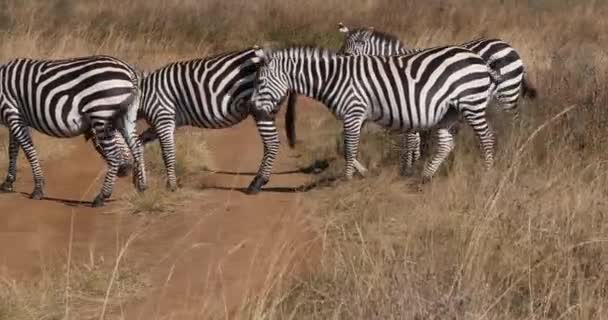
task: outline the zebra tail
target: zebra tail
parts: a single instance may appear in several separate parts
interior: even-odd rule
[[[290,148],[294,148],[296,141],[296,127],[295,129],[296,113],[295,106],[297,98],[297,93],[291,92],[287,94],[289,94],[286,112],[285,117],[285,126],[287,139],[289,144]]]
[[[132,93],[126,100],[121,103],[121,107],[119,111],[113,117],[113,127],[119,130],[123,130],[125,125],[124,121],[130,116],[134,118],[130,120],[136,121],[139,115],[140,99],[141,92],[140,91],[140,75],[136,73],[134,78],[131,79],[133,83],[133,88]],[[132,109],[135,108],[135,110]]]
[[[491,64],[492,62],[493,61],[489,61],[486,63],[487,69],[488,67],[488,72],[492,80],[495,84],[497,84],[502,80],[502,76],[499,69],[494,69]]]
[[[538,94],[537,90],[530,82],[528,78],[524,75],[522,83],[522,95],[530,99],[534,99],[537,98]]]

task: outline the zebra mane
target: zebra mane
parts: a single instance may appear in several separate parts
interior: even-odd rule
[[[267,59],[280,58],[278,59],[284,58],[301,57],[322,59],[326,59],[338,56],[336,52],[330,49],[318,47],[310,46],[297,46],[287,48],[270,50],[267,54]]]
[[[387,32],[381,31],[379,31],[373,28],[358,28],[351,31],[351,32],[356,33],[361,33],[366,32],[371,33],[372,37],[391,42],[397,42],[401,43],[401,41],[397,36]]]
[[[407,53],[412,53],[417,51],[410,51],[417,49],[412,49],[405,45],[396,35],[386,32],[377,30],[372,27],[362,27],[360,28],[356,28],[348,32],[348,36],[354,36],[359,35],[368,34],[370,38],[376,39],[385,42],[389,43],[396,44],[403,49],[407,51]]]

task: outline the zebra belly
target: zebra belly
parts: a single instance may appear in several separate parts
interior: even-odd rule
[[[36,122],[30,122],[30,126],[42,133],[53,137],[66,138],[78,136],[87,130],[89,130],[91,126],[90,122],[87,118],[82,116],[76,108],[71,108],[65,117],[59,109],[55,113],[47,112],[41,115],[36,116]],[[54,121],[49,118],[54,117]],[[37,123],[41,125],[34,125]]]
[[[216,118],[212,118],[212,120],[210,121],[203,121],[205,122],[198,121],[191,123],[186,123],[186,125],[209,129],[222,129],[234,126],[243,121],[246,117],[247,116],[236,119],[235,119],[228,121],[228,119],[222,118],[223,119]]]
[[[227,107],[222,108],[216,108],[215,110],[211,110],[208,108],[190,108],[186,110],[183,108],[178,108],[178,113],[176,114],[176,118],[179,124],[187,125],[211,129],[220,129],[233,126],[241,122],[248,117],[248,113],[236,112],[229,113]]]
[[[90,129],[90,123],[87,121],[83,121],[83,117],[76,117],[72,118],[68,118],[68,122],[61,125],[61,130],[56,130],[44,128],[33,126],[34,129],[40,132],[49,136],[61,138],[66,138],[75,137],[80,135],[84,133],[85,131]]]

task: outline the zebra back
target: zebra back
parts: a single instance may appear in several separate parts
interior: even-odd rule
[[[497,95],[506,109],[515,108],[520,86],[522,95],[534,99],[537,95],[536,89],[525,76],[524,66],[520,56],[512,46],[501,39],[493,38],[478,38],[458,45],[480,55],[486,63],[494,80],[498,87]],[[361,28],[350,30],[340,23],[339,31],[345,34],[344,43],[341,50],[343,54],[358,55],[379,55],[410,54],[419,52],[423,49],[405,47],[396,36],[375,30],[373,27]]]

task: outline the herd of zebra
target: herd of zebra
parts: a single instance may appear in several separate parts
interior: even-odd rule
[[[404,175],[412,175],[412,166],[420,157],[420,132],[436,128],[437,150],[422,173],[423,178],[430,179],[454,147],[454,135],[462,117],[473,129],[478,138],[486,167],[491,167],[494,160],[494,137],[486,118],[486,107],[493,97],[517,118],[516,107],[520,96],[535,98],[536,92],[525,77],[524,66],[514,47],[499,39],[480,39],[463,44],[422,49],[408,48],[395,36],[366,27],[350,30],[340,22],[337,29],[344,34],[344,43],[338,52],[312,47],[296,47],[276,50],[254,47],[200,59],[171,63],[152,72],[141,72],[115,57],[95,56],[58,60],[15,59],[0,66],[0,122],[9,129],[9,161],[7,177],[0,187],[3,192],[11,192],[16,178],[16,164],[19,148],[23,150],[32,168],[35,186],[30,198],[39,199],[43,197],[44,178],[30,134],[29,127],[52,137],[74,137],[80,135],[91,141],[108,166],[102,188],[92,204],[96,208],[111,196],[116,176],[125,176],[133,169],[133,182],[138,191],[144,191],[147,187],[143,148],[146,143],[159,139],[167,176],[167,189],[176,190],[174,131],[184,125],[215,129],[230,127],[251,116],[256,123],[263,145],[263,158],[257,175],[246,190],[255,195],[269,180],[280,144],[275,119],[281,103],[287,99],[286,128],[290,147],[295,143],[295,102],[299,94],[321,101],[344,125],[345,179],[351,178],[356,170],[362,173],[367,169],[356,160],[361,130],[366,121],[370,120],[388,129],[402,132],[400,171]],[[151,126],[138,136],[135,123],[141,118]]]

